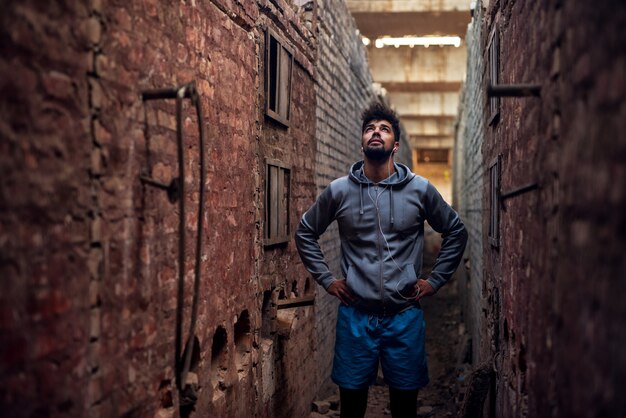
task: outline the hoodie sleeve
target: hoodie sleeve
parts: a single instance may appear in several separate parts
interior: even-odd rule
[[[466,244],[468,235],[464,225],[458,215],[444,200],[434,186],[429,182],[427,186],[425,205],[426,219],[435,231],[442,234],[443,240],[441,248],[434,266],[427,282],[432,285],[435,291],[436,291],[448,281],[455,271],[461,260]]]
[[[334,202],[330,185],[322,193],[311,207],[302,217],[295,235],[295,241],[298,252],[305,267],[317,282],[326,289],[332,284],[335,280],[325,260],[318,241],[320,237],[335,218],[337,205]]]

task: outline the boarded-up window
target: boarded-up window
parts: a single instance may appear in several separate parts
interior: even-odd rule
[[[499,75],[500,73],[500,44],[498,26],[499,25],[495,24],[491,33],[488,49],[489,59],[489,84],[496,87],[500,81]],[[489,97],[489,125],[495,126],[499,120],[500,114],[500,97]]]
[[[292,69],[293,65],[293,55],[290,49],[286,45],[273,31],[268,28],[266,38],[266,115],[286,126],[289,126],[290,114]]]
[[[288,242],[290,238],[289,213],[290,191],[290,168],[285,166],[274,160],[267,160],[266,165],[265,196],[265,222],[264,245],[268,246],[281,243]]]
[[[488,235],[491,246],[495,247],[499,247],[499,221],[500,199],[500,159],[498,156],[490,166],[490,214],[489,235]]]

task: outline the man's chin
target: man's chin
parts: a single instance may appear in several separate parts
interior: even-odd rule
[[[371,148],[369,147],[364,150],[364,154],[368,159],[376,161],[381,161],[385,160],[391,156],[392,152],[392,150],[386,150],[382,147],[378,148]]]

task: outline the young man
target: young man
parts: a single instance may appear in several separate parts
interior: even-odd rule
[[[368,387],[375,381],[379,360],[390,392],[392,418],[416,417],[417,391],[428,383],[424,338],[424,320],[419,300],[436,292],[452,275],[459,263],[467,240],[465,228],[459,217],[427,180],[414,174],[405,166],[394,162],[394,153],[398,150],[400,134],[399,121],[395,112],[383,104],[375,101],[362,114],[362,142],[363,160],[352,165],[348,175],[335,180],[323,191],[314,204],[303,216],[296,233],[296,244],[304,265],[320,285],[341,301],[338,312],[332,380],[340,387],[341,418],[363,417],[367,406]],[[332,221],[337,221],[341,240],[341,268],[344,279],[333,277],[317,242]],[[431,274],[426,280],[418,279],[421,271],[425,220],[444,237],[441,249]]]

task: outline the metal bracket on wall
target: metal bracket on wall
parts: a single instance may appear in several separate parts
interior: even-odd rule
[[[529,84],[511,85],[502,85],[500,84],[496,85],[490,84],[487,88],[487,93],[488,97],[540,97],[541,87],[538,85]]]
[[[531,183],[506,192],[499,195],[499,201],[504,209],[504,201],[508,199],[522,194],[528,192],[539,189],[541,186],[537,183]]]
[[[299,307],[304,306],[313,306],[315,301],[315,295],[306,296],[297,298],[277,300],[277,310]]]
[[[205,177],[205,156],[204,131],[202,111],[198,93],[194,81],[176,88],[158,89],[143,91],[141,95],[143,101],[167,99],[176,99],[176,129],[178,149],[178,165],[179,173],[178,177],[173,179],[169,185],[142,175],[139,179],[145,184],[162,189],[167,191],[169,200],[173,203],[179,201],[179,227],[178,282],[175,341],[175,357],[176,385],[181,393],[185,388],[187,376],[190,368],[197,315],[199,298],[200,270],[202,247]],[[185,233],[186,225],[185,198],[184,145],[183,136],[182,111],[184,99],[190,99],[196,110],[199,135],[199,159],[200,171],[196,250],[192,306],[188,336],[183,354],[182,337],[184,292],[185,260]]]
[[[172,203],[178,202],[179,194],[179,178],[175,178],[168,184],[155,180],[146,176],[139,176],[142,183],[167,191],[168,200]]]

